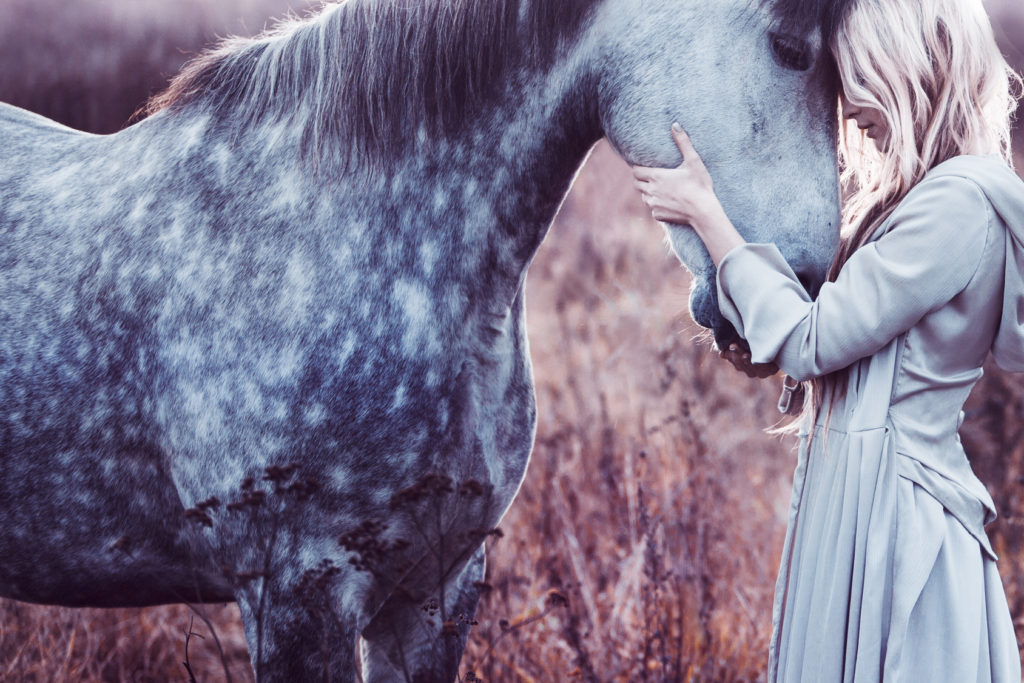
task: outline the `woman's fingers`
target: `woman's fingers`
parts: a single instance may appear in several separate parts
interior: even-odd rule
[[[665,172],[673,169],[654,168],[644,167],[633,167],[633,175],[636,180],[644,182],[655,182],[665,177]]]
[[[672,130],[673,137],[685,161],[679,166],[671,168],[636,166],[632,168],[635,188],[642,194],[645,203],[656,220],[681,225],[693,225],[694,217],[703,214],[702,208],[709,201],[717,201],[708,191],[712,189],[712,183],[702,162],[685,131],[675,123]]]
[[[639,193],[644,203],[649,206],[653,198],[651,193],[649,183],[635,182],[634,185],[636,189]]]
[[[639,181],[649,181],[653,178],[655,169],[641,166],[634,166],[632,170],[634,178]]]
[[[683,157],[683,164],[692,161],[700,161],[702,166],[702,161],[699,155],[696,151],[686,131],[677,123],[673,123],[671,130],[676,145]],[[659,167],[646,167],[637,165],[632,167],[632,171],[635,178],[642,180],[652,180],[656,178],[667,170],[672,170]]]
[[[687,133],[677,122],[672,125],[672,134],[678,148],[683,157],[683,164],[695,162],[702,164],[699,154],[696,151]]]
[[[747,376],[754,379],[763,379],[777,374],[779,370],[776,364],[772,363],[752,363],[750,353],[751,352],[731,347],[720,352],[720,357],[728,361],[738,370]]]

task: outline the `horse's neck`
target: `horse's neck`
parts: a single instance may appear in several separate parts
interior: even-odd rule
[[[511,304],[521,286],[527,268],[546,233],[582,162],[601,134],[593,91],[587,86],[582,66],[569,58],[543,73],[521,73],[473,125],[456,139],[442,143],[427,153],[437,171],[430,179],[436,206],[442,206],[458,218],[453,221],[439,220],[426,226],[417,239],[452,244],[463,262],[478,262],[481,271],[470,280],[493,283],[495,300]]]
[[[185,158],[184,165],[220,168],[220,182],[232,184],[250,172],[241,163],[234,173],[229,168],[235,160],[258,159],[260,167],[281,177],[276,185],[291,192],[333,197],[338,225],[360,223],[360,233],[380,231],[376,244],[403,244],[422,254],[424,261],[459,262],[463,280],[482,296],[510,306],[517,295],[527,268],[586,154],[601,135],[593,89],[588,86],[588,48],[582,44],[566,45],[562,55],[544,69],[523,68],[513,72],[505,87],[454,135],[433,139],[424,131],[408,131],[418,139],[401,159],[387,162],[385,172],[333,168],[301,158],[301,132],[281,121],[268,120],[244,126],[189,108],[147,123],[137,131],[126,131],[140,151],[148,149],[147,136],[159,136]]]

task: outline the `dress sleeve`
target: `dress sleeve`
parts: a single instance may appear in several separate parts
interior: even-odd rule
[[[816,300],[812,301],[776,247],[770,244],[744,244],[729,251],[718,266],[718,290],[721,311],[749,343],[753,362],[775,362],[783,371],[800,380],[831,373],[874,353],[918,322],[923,316],[947,303],[968,285],[982,261],[991,222],[988,201],[976,184],[966,178],[945,176],[922,181],[894,212],[888,232],[857,250],[843,267],[836,281],[824,284]]]

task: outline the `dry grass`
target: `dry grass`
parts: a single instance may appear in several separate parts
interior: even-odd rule
[[[45,683],[60,681],[151,682],[186,680],[184,642],[192,614],[188,607],[178,605],[138,610],[130,609],[72,609],[29,605],[12,601],[1,601],[0,610],[0,680]],[[202,607],[216,625],[233,681],[252,680],[251,667],[237,608],[233,605]],[[207,628],[196,618],[193,630],[205,637],[191,639],[188,658],[203,681],[225,680],[224,665]]]
[[[164,87],[168,76],[177,72],[187,58],[222,35],[251,35],[263,29],[269,18],[291,10],[301,12],[316,0],[174,0],[173,4],[163,0],[4,0],[0,7],[0,101],[39,112],[75,128],[106,134],[122,128],[148,97]]]
[[[775,419],[776,383],[746,380],[712,356],[685,311],[689,279],[663,244],[662,234],[630,191],[626,167],[602,144],[585,168],[529,274],[528,314],[539,407],[538,441],[523,489],[501,526],[505,535],[489,546],[488,595],[481,603],[463,668],[488,681],[756,680],[763,673],[770,625],[770,604],[794,462],[790,445],[762,433]],[[212,2],[183,0],[168,14],[158,0],[118,3],[89,0],[61,6],[64,39],[53,28],[55,0],[8,0],[0,11],[0,99],[33,107],[74,125],[99,131],[116,129],[182,58],[216,33],[242,30],[240,11],[255,30],[286,1]],[[191,612],[184,605],[136,610],[73,610],[0,601],[0,679],[15,681],[147,681],[188,680],[182,661]],[[1017,627],[1024,636],[1024,392],[1015,379],[993,370],[973,396],[963,438],[1004,515],[991,529]],[[236,607],[210,605],[203,610],[216,627],[234,681],[253,679]],[[188,657],[200,681],[224,680],[223,665],[208,628],[197,618]]]
[[[492,594],[484,603],[465,664],[487,680],[560,680],[575,673],[583,680],[670,680],[675,679],[754,680],[762,667],[767,645],[771,591],[781,538],[790,467],[789,448],[761,433],[775,418],[776,387],[748,381],[711,355],[685,311],[689,279],[663,245],[661,232],[628,190],[628,170],[603,144],[593,156],[531,271],[528,286],[529,321],[540,411],[537,445],[523,490],[502,526],[508,533],[490,551]],[[552,588],[568,596],[569,606],[505,636],[486,659],[486,645],[501,635],[500,617],[514,624],[542,606]]]

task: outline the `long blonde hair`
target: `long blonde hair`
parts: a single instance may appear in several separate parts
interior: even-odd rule
[[[879,110],[889,132],[886,138],[875,144],[853,122],[840,120],[840,161],[842,186],[849,192],[844,203],[842,239],[828,276],[833,281],[852,254],[867,242],[909,192],[935,165],[961,154],[999,154],[1011,165],[1010,122],[1022,89],[1022,79],[1008,65],[998,49],[982,0],[854,0],[840,21],[830,48],[843,84],[843,96],[850,104]],[[804,414],[812,429],[825,392],[845,386],[845,370],[812,380]]]

